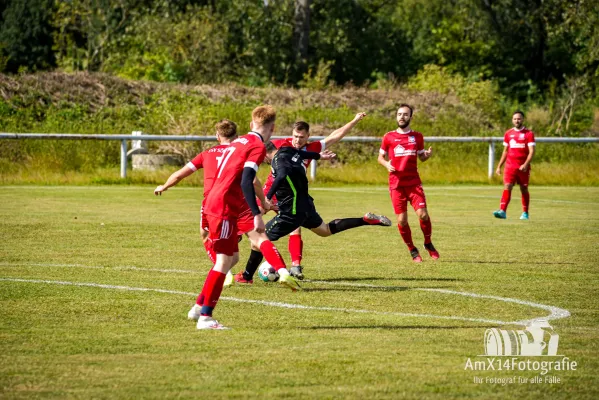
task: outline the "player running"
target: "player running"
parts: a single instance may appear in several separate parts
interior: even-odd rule
[[[267,146],[267,160],[272,159],[271,163],[274,180],[266,196],[268,201],[276,194],[279,210],[277,215],[266,224],[266,234],[269,240],[274,241],[293,232],[301,226],[310,230],[320,236],[325,237],[350,229],[366,225],[372,225],[391,226],[391,221],[386,217],[368,213],[364,217],[337,219],[325,224],[315,208],[312,197],[308,194],[308,182],[305,171],[304,160],[330,159],[334,157],[334,153],[326,152],[317,153],[301,151],[289,146],[282,146],[279,150],[271,141]],[[235,275],[236,281],[246,283],[251,283],[254,274],[262,261],[262,254],[258,251],[252,251],[245,270]]]
[[[392,204],[397,217],[399,233],[407,246],[414,262],[422,263],[422,258],[412,240],[411,230],[408,222],[407,205],[409,201],[418,216],[424,239],[424,246],[433,259],[439,259],[439,254],[431,241],[432,227],[429,214],[427,210],[425,197],[417,167],[418,158],[422,163],[432,156],[432,147],[424,151],[424,141],[423,136],[420,132],[412,131],[410,125],[413,113],[412,107],[407,104],[400,104],[396,117],[398,128],[385,134],[383,138],[378,158],[378,162],[389,171],[389,188]]]
[[[271,106],[259,106],[252,111],[251,132],[234,140],[224,152],[218,164],[215,182],[206,200],[204,211],[208,224],[209,234],[216,256],[216,263],[209,272],[196,305],[194,305],[188,314],[198,320],[197,329],[228,329],[211,317],[221,294],[227,272],[239,261],[237,226],[238,220],[247,203],[253,216],[254,230],[248,233],[248,237],[255,248],[259,248],[266,259],[279,273],[281,283],[295,290],[299,288],[297,281],[290,275],[278,251],[265,234],[265,227],[261,212],[256,201],[256,192],[253,184],[258,166],[264,159],[266,153],[264,143],[269,141],[274,131],[276,112]]]
[[[523,126],[524,114],[521,110],[513,113],[512,120],[514,127],[505,132],[503,144],[504,148],[502,155],[496,170],[496,175],[501,175],[501,167],[506,162],[503,176],[504,190],[501,198],[500,209],[492,213],[496,218],[507,219],[506,211],[511,198],[511,194],[514,184],[518,183],[521,191],[523,212],[520,218],[520,220],[529,220],[529,210],[530,196],[528,188],[531,168],[530,165],[535,153],[535,142],[534,133]]]
[[[291,138],[274,140],[276,147],[289,146],[296,148],[296,149],[318,153],[324,151],[340,141],[349,133],[354,126],[366,116],[366,113],[361,112],[356,115],[353,120],[342,127],[334,131],[322,140],[308,143],[310,136],[310,127],[308,123],[303,121],[299,121],[294,124]],[[289,236],[288,250],[291,257],[291,263],[290,274],[299,279],[303,279],[303,268],[301,264],[303,252],[303,242],[301,236],[301,228],[297,227]],[[268,192],[274,180],[273,175],[271,171],[266,181],[263,189],[264,193]],[[237,274],[235,280],[240,283],[251,283],[244,281],[241,275]],[[305,172],[312,161],[311,159],[304,159]],[[276,196],[272,198],[274,205],[278,201]]]

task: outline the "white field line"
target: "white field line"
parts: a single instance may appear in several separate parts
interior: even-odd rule
[[[413,288],[409,290],[414,290],[434,292],[501,301],[513,303],[546,310],[550,312],[548,316],[519,321],[515,321],[509,322],[516,324],[525,324],[540,320],[551,320],[565,318],[570,316],[570,311],[557,307],[511,298],[465,292],[454,291],[445,289],[423,288]],[[133,267],[132,266],[120,267],[87,266],[78,264],[54,264],[32,263],[27,264],[23,263],[0,263],[0,266],[32,266],[55,267],[102,269],[133,270],[138,271],[168,273],[197,273],[200,271],[173,269],[156,269]],[[362,284],[338,282],[316,281],[306,280],[306,282],[328,285],[389,289],[389,287],[366,284]],[[344,309],[320,307],[316,309],[323,310],[353,312],[369,312],[365,310],[358,310],[348,311]],[[391,315],[435,317],[427,314],[416,314],[392,313]],[[252,300],[248,300],[229,298],[230,301],[247,302],[257,302]],[[313,307],[298,305],[289,308],[300,308],[315,309]],[[261,304],[272,305],[279,303],[265,302],[257,301]],[[464,319],[461,317],[444,317],[447,319]],[[142,290],[158,291],[160,289],[137,289]],[[385,312],[376,312],[385,314]],[[474,319],[465,319],[472,321]],[[492,320],[486,320],[487,323]]]
[[[471,297],[485,299],[490,299],[505,302],[513,303],[542,309],[551,312],[548,316],[519,321],[510,322],[516,324],[521,324],[525,325],[531,322],[534,322],[542,320],[552,320],[566,318],[571,315],[569,311],[561,308],[528,301],[511,298],[488,295],[484,295],[475,293],[455,291],[445,289],[427,288],[409,288],[413,290],[434,292]],[[305,280],[308,282],[322,284],[341,284],[344,286],[362,287],[375,288],[389,288],[389,287],[365,284],[347,283],[320,281],[310,280]]]
[[[483,323],[487,324],[500,325],[510,324],[510,322],[496,320],[477,318],[470,318],[454,316],[441,316],[429,314],[404,313],[342,308],[309,306],[287,303],[259,300],[241,299],[222,295],[221,300],[244,303],[258,304],[273,307],[292,309],[326,311],[338,312],[382,315],[406,317],[427,318],[449,320],[454,320]],[[134,287],[93,283],[44,280],[32,279],[10,278],[0,278],[0,281],[62,285],[99,288],[108,289],[130,291],[153,292],[192,296],[197,296],[195,293],[161,289]]]

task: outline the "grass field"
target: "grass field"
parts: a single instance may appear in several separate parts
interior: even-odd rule
[[[306,290],[295,293],[271,283],[226,289],[214,315],[233,330],[200,332],[186,316],[210,266],[199,239],[200,188],[176,187],[160,198],[153,197],[151,186],[0,186],[0,398],[355,398],[495,398],[540,398],[599,399],[599,248],[599,187],[531,187],[531,221],[519,221],[520,201],[516,190],[506,220],[495,220],[490,213],[499,206],[500,186],[425,186],[433,224],[433,238],[442,259],[414,265],[395,228],[363,227],[325,239],[304,233]],[[465,368],[468,359],[485,362],[483,340],[486,328],[523,329],[513,322],[553,315],[565,309],[572,315],[549,321],[559,336],[559,353],[578,363],[575,371],[476,371]],[[314,187],[312,193],[323,219],[358,216],[369,210],[390,215],[392,211],[385,187]],[[487,383],[486,378],[531,378],[541,376],[543,383]],[[417,243],[422,243],[422,235],[411,213],[412,230]],[[246,239],[240,244],[243,265],[249,252]],[[517,357],[521,360],[555,360],[563,357]],[[288,260],[286,238],[277,243]],[[559,383],[544,383],[546,375],[561,379]],[[474,298],[457,292],[482,295]],[[521,302],[483,296],[517,299]]]

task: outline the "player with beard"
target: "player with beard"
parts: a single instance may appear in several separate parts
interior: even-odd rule
[[[431,241],[432,227],[430,217],[427,209],[425,196],[417,167],[418,159],[423,162],[429,159],[432,154],[432,147],[425,151],[423,135],[419,132],[411,131],[410,124],[414,109],[408,104],[400,104],[396,117],[398,128],[385,134],[383,138],[378,158],[378,162],[389,171],[389,188],[391,200],[397,219],[399,232],[409,251],[414,262],[422,262],[422,258],[412,240],[411,230],[408,222],[407,205],[409,201],[418,216],[424,238],[424,246],[433,259],[439,259],[439,254]]]
[[[523,125],[524,113],[521,111],[515,111],[512,117],[512,122],[515,127],[505,132],[503,144],[504,149],[496,171],[496,175],[501,175],[501,166],[506,163],[503,177],[504,189],[501,199],[500,205],[500,209],[494,212],[494,217],[502,219],[507,218],[506,211],[511,198],[511,194],[514,184],[518,183],[521,191],[523,212],[520,218],[520,220],[529,220],[529,208],[530,196],[528,188],[530,176],[530,165],[535,153],[535,142],[534,133],[528,129]]]

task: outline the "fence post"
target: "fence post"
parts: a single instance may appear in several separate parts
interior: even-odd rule
[[[124,179],[127,175],[127,140],[123,139],[121,142],[120,161],[120,177]]]
[[[311,181],[315,181],[316,175],[317,165],[316,160],[313,160],[310,165],[310,173]]]
[[[489,142],[488,161],[488,179],[492,179],[494,171],[495,148],[495,143],[492,141]]]

